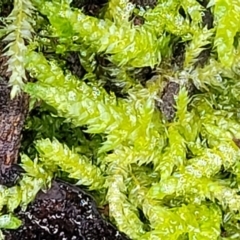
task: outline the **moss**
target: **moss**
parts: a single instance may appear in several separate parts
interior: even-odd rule
[[[35,144],[40,165],[35,165],[35,169],[43,169],[44,176],[37,171],[37,176],[32,176],[32,170],[27,168],[26,178],[30,173],[31,179],[40,179],[40,188],[54,176],[66,175],[101,195],[101,201],[109,204],[110,219],[132,239],[220,239],[240,235],[238,223],[239,199],[239,166],[240,153],[238,141],[240,137],[239,110],[239,26],[237,19],[240,7],[238,1],[197,1],[193,0],[173,1],[159,1],[154,7],[144,8],[134,2],[111,0],[99,10],[99,14],[92,16],[86,15],[82,10],[71,7],[68,1],[54,1],[34,0],[32,2],[39,16],[43,16],[48,26],[44,25],[45,37],[40,34],[36,40],[29,45],[24,56],[24,68],[38,81],[24,84],[22,88],[34,99],[40,99],[49,105],[46,113],[53,116],[37,119],[38,133]],[[84,69],[84,76],[67,70],[67,67],[58,56],[68,57],[69,52],[79,54],[80,63]],[[58,126],[56,131],[50,138],[42,139],[45,134],[41,126],[57,124],[58,120],[70,131],[64,131]],[[80,144],[69,144],[69,137],[72,133],[72,129],[81,129],[81,134],[73,134]],[[134,24],[134,16],[140,16],[145,20],[138,24]],[[30,160],[23,154],[23,167],[30,165]],[[22,201],[22,188],[16,206],[22,202],[27,205],[28,200]],[[115,94],[112,86],[118,86],[122,95]],[[144,77],[137,75],[145,70],[149,70]],[[54,38],[55,44],[44,45],[44,41],[52,43]],[[87,141],[83,132],[87,132],[90,137]],[[207,12],[210,16],[207,20],[203,16]],[[48,56],[54,56],[54,60],[45,56],[48,50]],[[29,123],[34,122],[34,117],[30,116]],[[28,152],[29,148],[25,145],[24,153]],[[29,186],[33,198],[36,189],[31,190]],[[5,202],[9,204],[7,196]]]

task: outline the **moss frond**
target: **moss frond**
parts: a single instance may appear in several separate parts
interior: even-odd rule
[[[53,175],[53,168],[50,172],[44,168],[43,165],[38,163],[36,158],[34,162],[25,155],[22,155],[21,160],[21,164],[23,168],[26,172],[23,176],[22,180],[20,181],[19,185],[9,188],[1,186],[0,197],[0,210],[2,210],[3,206],[6,205],[9,211],[12,212],[20,205],[22,208],[26,208],[31,201],[35,199],[36,195],[40,190],[48,187],[51,182]]]
[[[214,10],[214,21],[216,26],[216,34],[214,42],[214,44],[217,49],[219,59],[222,64],[227,66],[231,66],[234,60],[234,53],[235,49],[234,44],[234,39],[236,35],[236,33],[240,31],[239,23],[239,19],[238,17],[240,13],[240,2],[237,0],[231,0],[229,1],[215,1]]]
[[[150,66],[152,67],[160,62],[161,58],[160,54],[161,48],[158,43],[157,38],[149,31],[145,29],[138,30],[129,26],[129,24],[123,24],[119,27],[108,19],[99,19],[85,15],[79,10],[71,10],[69,4],[65,3],[51,2],[44,2],[42,6],[39,6],[41,12],[47,16],[53,28],[53,33],[54,35],[63,39],[75,39],[81,42],[81,43],[85,48],[89,48],[92,52],[110,54],[109,59],[110,61],[119,66],[127,65],[133,67],[139,67]],[[62,29],[68,29],[66,31]]]
[[[68,147],[63,145],[59,143],[56,139],[51,142],[48,138],[44,140],[40,140],[36,143],[36,147],[40,155],[42,161],[46,167],[48,166],[52,169],[54,165],[56,169],[58,167],[64,172],[69,173],[69,177],[75,179],[79,179],[78,184],[88,186],[90,190],[94,190],[99,189],[97,190],[104,188],[104,184],[105,180],[100,169],[97,166],[93,165],[87,157],[83,155],[81,156],[71,151]]]
[[[129,22],[129,19],[135,7],[134,4],[133,4],[127,0],[110,0],[107,5],[106,12],[105,10],[104,16],[105,18],[113,21],[118,25],[124,24],[122,23],[124,22]]]
[[[6,47],[5,46],[5,51],[4,55],[9,58],[7,62],[8,66],[8,71],[12,73],[9,80],[9,84],[12,88],[11,93],[11,98],[13,98],[20,93],[23,88],[24,83],[26,80],[26,76],[25,72],[24,61],[25,55],[27,50],[26,43],[32,39],[32,35],[34,31],[32,25],[34,23],[32,19],[34,8],[30,0],[16,0],[14,3],[14,7],[10,15],[7,17],[6,22],[7,22],[6,31],[7,36],[2,40],[8,43]]]

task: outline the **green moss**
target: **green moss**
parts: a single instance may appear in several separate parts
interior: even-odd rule
[[[36,0],[32,3],[49,23],[44,30],[58,41],[50,50],[64,55],[68,51],[77,51],[87,73],[82,80],[69,73],[65,73],[58,61],[46,60],[42,38],[30,45],[24,56],[25,69],[38,81],[25,84],[23,88],[34,99],[40,99],[50,106],[47,110],[47,118],[30,117],[26,126],[36,130],[35,145],[39,159],[38,163],[31,161],[26,155],[22,155],[22,163],[27,172],[17,188],[3,189],[1,197],[3,204],[7,204],[11,213],[19,204],[25,206],[35,195],[38,190],[49,183],[53,176],[66,174],[91,190],[98,192],[102,197],[101,201],[109,204],[110,218],[119,228],[133,239],[198,239],[238,239],[240,235],[240,228],[238,223],[240,206],[239,186],[240,166],[240,151],[238,142],[240,138],[239,107],[239,25],[236,18],[239,14],[240,4],[236,1],[209,1],[208,7],[213,14],[214,26],[210,30],[203,26],[202,16],[206,9],[197,1],[159,1],[156,7],[152,9],[132,8],[128,1],[111,1],[103,8],[99,18],[87,16],[81,10],[70,8],[68,1],[52,1]],[[181,89],[174,97],[176,114],[172,122],[168,122],[156,106],[156,101],[161,101],[160,97],[166,81],[176,81]],[[96,70],[99,63],[95,60],[97,55],[103,56],[110,62],[104,69],[113,73],[115,83],[125,87],[126,98],[117,97],[113,92],[108,93],[104,88]],[[143,86],[129,74],[129,70],[147,66],[155,69],[157,77],[151,79]],[[174,53],[172,46],[177,43],[185,44],[184,62],[182,70],[175,68],[171,63]],[[143,16],[145,23],[140,26],[134,26],[128,17],[133,13]],[[211,49],[203,66],[198,66],[199,56],[207,45]],[[195,91],[189,93],[188,83],[193,83]],[[32,146],[24,145],[24,152],[31,152]],[[55,126],[56,131],[48,132],[51,124]],[[72,135],[72,129],[79,129],[78,133]],[[27,198],[25,194],[25,188],[31,193]],[[10,202],[11,191],[15,194]],[[48,41],[54,40],[49,36]],[[86,133],[90,136],[87,140]],[[39,47],[37,52],[35,46]]]

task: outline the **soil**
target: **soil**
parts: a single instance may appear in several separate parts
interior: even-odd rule
[[[207,0],[203,0],[203,1],[199,3],[205,8],[204,15],[202,17],[203,26],[205,26],[209,29],[213,28],[213,15],[210,9],[208,8],[207,7],[209,1]],[[196,66],[200,66],[203,67],[207,62],[210,56],[212,47],[211,44],[207,44],[209,45],[206,45],[204,50],[200,53],[198,57],[198,61],[196,62]]]
[[[65,65],[67,69],[71,71],[72,74],[76,76],[80,79],[83,77],[86,72],[80,62],[79,56],[77,52],[69,52],[66,57],[65,62],[66,60],[66,64]]]
[[[92,197],[79,188],[61,181],[54,181],[51,188],[47,193],[39,192],[34,202],[29,205],[26,211],[19,209],[14,213],[23,221],[23,225],[18,230],[10,230],[2,232],[5,234],[6,240],[41,240],[88,240],[125,240],[129,239],[127,236],[120,232],[111,224],[106,221],[99,213]]]
[[[155,0],[130,0],[130,3],[131,1],[134,5],[135,3],[137,7],[141,8],[145,8],[150,7],[148,8],[153,8],[157,5],[157,1]]]
[[[104,6],[107,2],[107,0],[73,0],[70,5],[71,7],[78,8],[83,10],[84,14],[91,16],[97,17],[99,15],[101,8],[105,7]]]

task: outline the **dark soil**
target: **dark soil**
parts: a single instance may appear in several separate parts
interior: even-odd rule
[[[137,7],[148,8],[146,7],[153,8],[157,5],[157,1],[155,0],[130,0],[130,3],[131,1],[134,5],[135,3]]]
[[[16,230],[3,231],[7,240],[54,240],[114,240],[125,240],[130,239],[122,233],[121,233],[112,225],[102,218],[97,209],[96,205],[91,196],[90,196],[80,189],[69,184],[59,181],[54,181],[51,188],[47,193],[39,192],[34,202],[29,205],[26,211],[18,209],[15,214],[23,221],[23,226]]]
[[[1,17],[5,17],[9,15],[13,7],[13,0],[0,0],[0,15]],[[1,22],[0,20],[0,24],[1,26]]]
[[[91,16],[97,17],[98,16],[100,11],[104,6],[107,2],[107,0],[73,0],[70,5],[71,7],[76,8],[82,9],[85,14]]]
[[[209,29],[213,28],[213,15],[210,9],[208,8],[207,7],[209,1],[207,0],[202,0],[204,1],[200,2],[205,9],[204,14],[202,17],[203,26],[207,26],[208,30]],[[212,47],[211,44],[208,44],[203,51],[199,54],[197,64],[196,62],[196,66],[198,65],[202,67],[206,64],[210,56]]]
[[[66,62],[65,66],[66,66],[67,69],[71,71],[72,74],[76,76],[80,79],[83,77],[86,72],[80,62],[79,56],[77,52],[68,52],[68,53],[65,60]]]
[[[185,58],[186,44],[185,42],[177,41],[178,42],[173,45],[173,53],[171,63],[173,67],[179,69],[183,69],[184,65]]]

